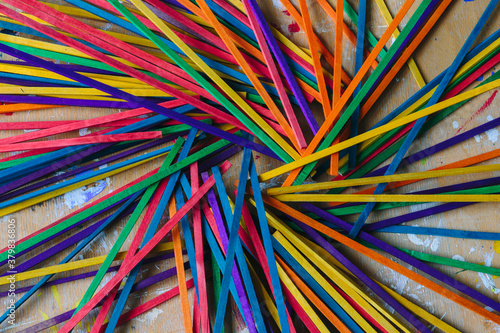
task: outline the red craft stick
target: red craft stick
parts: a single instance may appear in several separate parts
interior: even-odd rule
[[[65,147],[79,145],[101,143],[107,143],[127,141],[156,139],[162,137],[162,131],[152,131],[150,132],[144,132],[120,134],[104,135],[92,135],[75,138],[64,139],[44,141],[31,142],[11,144],[4,145],[0,145],[0,152],[20,151],[34,149],[38,149],[60,147]]]

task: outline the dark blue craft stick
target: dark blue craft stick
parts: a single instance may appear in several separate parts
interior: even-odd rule
[[[427,108],[437,103],[443,93],[471,47],[499,1],[500,0],[491,0],[484,12],[451,65],[446,72],[445,75],[439,85],[426,105]],[[416,121],[399,150],[396,154],[384,175],[391,175],[395,172],[404,156],[408,150],[427,118],[426,116]],[[365,222],[375,205],[375,203],[368,203],[349,233],[349,237],[354,238],[363,226]],[[387,184],[386,182],[378,185],[374,193],[375,194],[381,194],[384,190]]]

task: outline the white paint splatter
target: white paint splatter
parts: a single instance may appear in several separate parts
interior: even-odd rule
[[[415,294],[409,294],[407,295],[415,299],[416,300],[421,302],[421,299]]]
[[[460,255],[457,254],[453,256],[452,259],[461,261],[465,261],[464,257],[463,257]]]
[[[490,115],[488,115],[487,118],[488,121],[492,121],[494,118]]]
[[[87,202],[96,196],[104,190],[107,186],[107,182],[103,181],[99,181],[95,187],[88,188],[85,186],[66,193],[64,195],[64,202],[69,209],[72,209],[77,206],[81,207]]]
[[[474,138],[477,143],[479,143],[481,140],[482,136],[479,135],[475,135]]]
[[[40,129],[24,129],[25,134],[26,133],[38,131]]]
[[[156,308],[154,308],[146,312],[142,315],[140,317],[142,318],[136,317],[135,319],[141,322],[143,322],[147,321],[151,323],[155,321],[160,314],[165,312],[163,310]]]
[[[452,125],[454,129],[458,128],[459,126],[458,122],[457,121],[453,121]]]
[[[431,245],[430,246],[431,250],[434,252],[436,252],[440,245],[441,239],[441,237],[435,237],[432,241]]]
[[[494,252],[487,254],[486,252],[485,257],[485,263],[484,265],[488,267],[491,267],[492,260],[494,256]]]
[[[482,281],[484,286],[489,290],[490,290],[496,294],[500,293],[500,289],[498,288],[496,288],[495,283],[491,275],[486,274],[482,273],[478,273],[478,274]]]
[[[493,143],[497,142],[499,137],[500,133],[498,130],[499,129],[493,128],[495,129],[491,129],[485,132],[488,137],[489,140]]]
[[[469,252],[469,254],[470,254],[475,251],[477,250],[473,247],[472,247]]]
[[[79,129],[79,134],[80,136],[84,136],[92,133],[91,132],[88,128],[81,128],[83,129]]]

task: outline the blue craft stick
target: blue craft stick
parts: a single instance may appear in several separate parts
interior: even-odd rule
[[[277,307],[281,330],[284,333],[290,332],[290,328],[288,320],[285,302],[278,273],[271,236],[263,201],[254,160],[252,159],[250,166],[250,178],[255,204],[265,252],[271,279],[271,285]]]
[[[272,238],[273,246],[276,251],[304,281],[325,303],[344,323],[352,332],[359,333],[363,333],[363,330],[354,321],[335,301],[318,283],[286,250],[273,236]]]
[[[357,41],[356,47],[355,58],[355,75],[358,73],[362,66],[363,62],[364,40],[366,21],[366,0],[359,0],[358,18]],[[350,138],[354,137],[358,135],[359,121],[359,116],[360,106],[357,106],[351,117]],[[348,149],[349,156],[348,161],[348,167],[350,171],[355,168],[356,164],[357,146],[355,145]],[[358,94],[361,88],[361,82],[355,89],[353,96],[354,97]]]
[[[491,0],[471,33],[465,42],[455,59],[446,72],[442,80],[426,105],[428,107],[436,104],[462,62],[496,6],[500,0]],[[410,147],[427,118],[426,116],[416,121],[410,132],[407,136],[404,142],[395,156],[385,174],[386,175],[391,175],[394,173]],[[354,238],[358,234],[375,205],[375,203],[368,203],[349,233],[349,237]],[[373,194],[381,194],[387,186],[387,183],[382,183],[377,186]]]
[[[223,324],[231,278],[231,272],[233,268],[236,251],[242,247],[238,247],[239,241],[238,231],[239,231],[244,195],[248,177],[248,173],[251,159],[251,149],[245,149],[243,156],[242,165],[239,178],[238,188],[233,216],[232,216],[229,235],[229,240],[226,255],[226,264],[221,285],[221,289],[214,327],[214,332],[221,332]],[[254,319],[257,325],[259,332],[266,332],[266,330],[256,295],[250,295],[254,292],[251,282],[247,287],[247,291],[254,315]],[[245,279],[244,265],[240,265],[241,272],[244,279]],[[257,301],[256,308],[254,306]],[[225,196],[222,193],[221,197]]]

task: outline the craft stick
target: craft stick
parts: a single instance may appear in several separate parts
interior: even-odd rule
[[[192,52],[190,52],[190,58],[196,61],[199,66],[203,66],[205,72],[220,86],[224,89],[239,106],[243,108],[248,115],[258,123],[260,127],[264,129],[289,155],[296,159],[298,155],[281,137],[273,135],[272,131],[267,130],[268,125],[259,121],[260,118],[236,93],[222,80],[198,57]],[[264,100],[277,120],[284,129],[287,134],[291,135],[292,141],[296,143],[295,136],[274,103],[270,98],[260,82],[251,70],[246,62],[243,66],[244,59],[234,45],[228,47],[231,52],[252,82],[252,83]],[[152,20],[157,24],[161,31],[168,35],[171,39],[175,38],[165,25],[156,17],[151,15],[152,13],[140,2],[133,0],[133,3],[139,8]],[[227,107],[234,108],[231,103],[224,103],[221,99],[220,102]],[[212,86],[206,81],[206,89],[211,90]],[[184,51],[187,55],[189,51],[186,49]],[[221,38],[226,42],[225,37]],[[249,75],[250,71],[254,76]],[[165,51],[160,45],[156,44]],[[260,129],[257,133],[261,133]],[[116,6],[118,4],[112,3]],[[205,83],[199,82],[203,85]]]
[[[278,263],[278,272],[283,276],[286,274],[293,284],[295,284],[306,296],[321,312],[334,326],[337,329],[342,333],[351,332],[345,325],[319,298],[310,288],[298,277],[282,259],[276,256],[276,259]]]
[[[234,92],[226,83],[191,50],[179,40],[175,36],[162,21],[156,17],[140,2],[133,0],[133,3],[145,13],[158,27],[168,37],[186,53],[190,59],[194,61],[197,65],[201,67],[206,74],[234,100],[246,113],[249,116],[257,122],[259,126],[265,130],[288,154],[296,159],[298,155],[281,137],[275,135],[265,128],[269,128],[267,124],[259,122],[260,116],[257,116],[256,112],[251,109],[249,105],[244,102],[239,95]],[[287,122],[273,103],[274,107],[268,104],[273,115],[288,135],[291,135],[292,142],[296,142],[295,136]],[[203,80],[200,84],[210,91],[214,91],[220,103],[230,109],[235,109],[231,103],[215,92],[213,88],[208,82]],[[253,82],[254,85],[262,96],[262,90]],[[242,61],[241,57],[235,57],[238,61]],[[157,44],[163,51],[162,45]],[[260,87],[262,87],[259,80]],[[199,79],[202,80],[201,76]],[[159,43],[159,41],[154,42]]]
[[[402,274],[457,303],[482,316],[486,316],[498,321],[498,318],[489,311],[483,311],[483,308],[440,286],[422,276],[412,273],[409,270],[354,241],[348,237],[342,235],[326,227],[321,227],[319,223],[307,217],[301,213],[273,199],[269,199],[274,207],[278,206],[289,212],[296,217],[300,217],[299,220],[312,228],[329,236],[352,248],[355,248],[362,253],[390,268]],[[477,299],[481,299],[481,302],[490,303],[496,307],[498,303],[492,301],[487,297],[451,278],[437,271],[426,265],[422,265],[411,259],[405,256],[405,261],[410,260],[414,266],[430,275],[435,277],[439,276],[439,280],[443,281],[456,289],[458,288],[469,295],[473,295]],[[362,239],[370,239],[370,242],[376,242],[376,246],[382,248],[390,248],[392,256],[397,254],[398,259],[403,257],[395,249],[386,244],[381,246],[383,242],[374,239],[366,233],[362,232],[359,234]],[[320,216],[337,225],[340,225],[340,220],[328,214],[321,214]],[[319,215],[320,210],[309,204],[304,204],[308,209]],[[342,228],[346,223],[349,229],[353,226],[342,221]]]
[[[388,175],[376,177],[367,177],[356,179],[344,180],[340,180],[333,182],[316,183],[312,184],[291,186],[292,187],[279,187],[267,189],[267,195],[275,195],[291,193],[315,191],[340,187],[351,187],[379,183],[387,183],[391,182],[433,178],[467,174],[472,173],[481,172],[500,171],[500,164],[495,164],[493,165],[480,166],[463,168],[449,168],[445,169],[441,167],[437,170],[393,175]]]
[[[500,86],[500,80],[496,80],[488,84],[473,89],[467,92],[458,95],[445,101],[437,103],[412,114],[391,122],[387,124],[366,132],[354,138],[341,142],[337,145],[330,147],[307,156],[302,157],[301,159],[270,171],[262,174],[258,177],[262,181],[264,181],[307,164],[311,162],[330,155],[335,152],[348,148],[353,145],[361,142],[367,139],[401,126],[412,122],[416,120],[439,111],[445,108],[478,95],[483,92],[493,89]]]
[[[47,109],[60,107],[60,105],[45,105],[33,104],[21,103],[18,103],[14,104],[0,105],[0,113],[4,114],[6,113],[17,112],[34,110]]]
[[[183,317],[184,325],[184,331],[188,333],[191,329],[191,318],[190,313],[189,302],[187,292],[187,286],[185,280],[185,275],[183,263],[183,258],[180,238],[179,227],[180,226],[176,225],[172,228],[172,235],[174,247],[176,265],[177,269],[177,276],[178,280],[181,299],[181,305]],[[175,199],[176,198],[172,197],[170,202],[169,207],[170,216],[173,217],[176,212],[175,203]]]
[[[193,206],[193,230],[196,255],[196,262],[198,278],[199,294],[198,298],[199,302],[201,330],[204,333],[210,333],[210,324],[208,314],[208,305],[206,284],[205,273],[204,252],[201,215],[200,204]],[[195,161],[191,166],[190,170],[192,191],[193,193],[197,191],[199,187],[199,180],[198,165]],[[195,325],[195,327],[199,327],[199,325]]]
[[[148,243],[144,245],[141,249],[131,260],[127,266],[122,265],[122,269],[75,315],[61,328],[61,332],[68,332],[110,291],[124,278],[129,271],[133,269],[135,265],[137,265],[172,228],[202,197],[214,183],[213,176],[208,181],[203,184],[200,188],[186,203],[151,239]],[[222,168],[225,172],[230,165],[228,161],[227,163],[223,164]]]
[[[34,270],[32,270],[22,273],[16,274],[16,281],[21,281],[52,274],[64,272],[100,264],[105,260],[106,256],[92,257],[94,258],[85,259],[58,265],[46,267]],[[153,251],[157,252],[171,250],[173,249],[172,243],[164,243],[159,246]],[[0,285],[4,285],[9,283],[11,283],[7,280],[8,276],[4,277],[0,277]],[[126,253],[127,252],[120,252],[115,258],[119,260],[123,259]]]
[[[73,309],[62,314],[30,327],[21,331],[25,333],[30,333],[39,332],[63,322],[71,318],[71,314],[75,310]],[[134,292],[142,290],[156,283],[164,280],[174,275],[175,273],[175,267],[145,279],[134,286]]]
[[[318,84],[319,91],[321,95],[321,102],[325,119],[329,113],[330,99],[329,99],[323,74],[322,73],[322,67],[317,49],[317,38],[313,31],[312,27],[308,8],[305,0],[300,0],[299,3],[302,14],[302,26],[305,27],[305,31],[309,47]],[[334,88],[335,86],[335,76],[334,78]],[[286,1],[282,1],[283,5]]]
[[[260,47],[270,71],[272,79],[276,86],[282,103],[290,125],[292,129],[299,148],[302,149],[306,147],[306,142],[290,102],[286,93],[285,88],[282,82],[271,52],[267,44],[267,42],[260,27],[256,17],[253,12],[248,1],[243,1],[247,11],[247,14]]]
[[[495,8],[498,3],[498,0],[491,0],[483,14],[479,20],[451,65],[450,66],[441,82],[426,105],[428,107],[437,103],[445,89],[459,67],[468,51],[481,31],[486,22],[491,14],[491,11]],[[423,117],[417,121],[406,138],[403,144],[392,161],[385,174],[389,175],[394,173],[418,133],[423,125],[427,117]],[[358,218],[353,228],[348,235],[351,237],[355,237],[365,222],[368,216],[373,208],[373,204],[367,204],[365,209]],[[379,184],[374,194],[382,193],[387,184]]]
[[[331,127],[338,114],[354,91],[355,87],[359,84],[371,65],[383,48],[385,44],[389,39],[391,34],[405,15],[413,3],[413,0],[408,0],[403,5],[393,21],[381,38],[376,46],[372,51],[367,59],[352,81],[342,95],[334,111],[331,112],[316,134],[306,150],[303,154],[303,158],[314,151],[318,146],[323,137]],[[290,186],[300,173],[300,169],[292,171],[284,183],[285,186]],[[348,117],[342,116],[334,127],[337,127],[338,123],[340,127],[344,127],[340,119]],[[326,140],[326,137],[322,144],[323,145],[330,145],[333,140]],[[388,61],[390,56],[386,55],[383,59]],[[384,64],[381,65],[382,61],[377,68],[382,68]],[[362,97],[358,93],[357,98]],[[354,105],[351,101],[350,105]],[[321,146],[318,148],[325,148]]]
[[[221,256],[222,256],[222,253],[227,253],[228,238],[222,216],[216,200],[215,194],[212,190],[208,192],[208,200],[212,209],[213,214],[212,216],[209,209],[208,211],[208,206],[203,204],[205,215],[208,218],[213,217],[215,221],[211,223],[216,225],[212,226],[215,234],[219,233],[219,240],[218,238],[219,245],[222,250]],[[247,324],[247,326],[251,332],[257,332],[257,329],[254,320],[252,320],[252,312],[242,285],[241,279],[235,266],[233,269],[232,274],[234,280],[230,282],[230,286],[234,285],[235,292],[231,291],[235,299],[241,304],[240,308],[244,319]],[[218,265],[221,271],[225,270],[225,263],[221,257],[221,261],[217,259]],[[207,173],[202,173],[202,178],[205,182],[208,177]],[[206,234],[210,245],[210,236],[211,232]],[[214,257],[218,257],[217,251]],[[212,245],[212,252],[214,252],[214,248]],[[219,301],[219,298],[217,298],[217,305]]]

